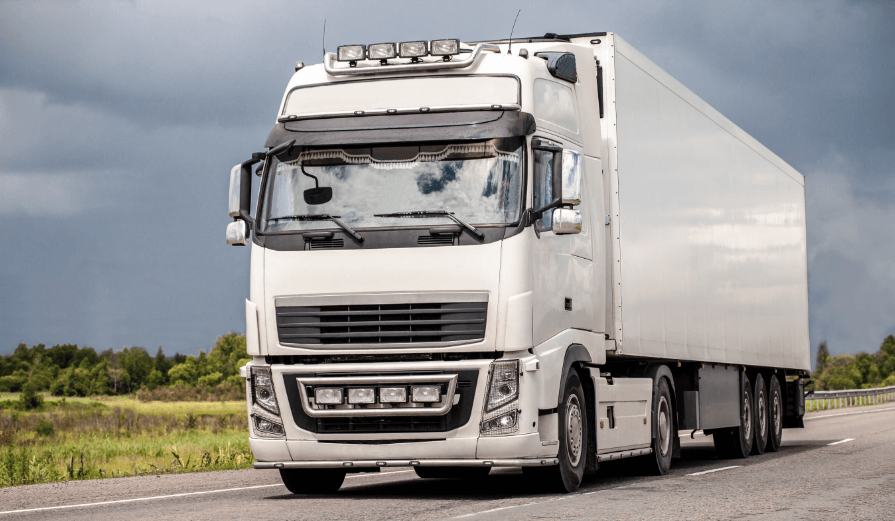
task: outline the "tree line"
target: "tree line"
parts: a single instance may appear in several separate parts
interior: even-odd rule
[[[30,347],[20,343],[11,355],[0,357],[0,392],[21,392],[30,394],[45,392],[58,396],[84,396],[130,394],[144,389],[153,390],[162,387],[233,387],[243,384],[238,371],[250,358],[246,353],[245,336],[237,333],[229,333],[218,337],[208,355],[203,349],[197,357],[177,353],[172,357],[166,357],[161,346],[153,357],[143,347],[127,347],[119,351],[107,350],[97,353],[92,347],[81,347],[71,344],[61,344],[48,348],[43,344]]]
[[[857,389],[884,387],[895,385],[895,336],[889,335],[883,341],[878,351],[872,354],[861,352],[855,355],[847,354],[831,357],[826,340],[820,343],[817,350],[814,370],[812,374],[814,382],[814,390],[834,390]]]

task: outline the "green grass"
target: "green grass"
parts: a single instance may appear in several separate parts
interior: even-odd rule
[[[44,406],[38,411],[0,410],[0,486],[147,474],[249,468],[253,459],[249,447],[245,403],[240,401],[216,402],[142,402],[130,397],[71,398],[66,399],[46,397]],[[18,400],[17,395],[2,393],[0,400]]]

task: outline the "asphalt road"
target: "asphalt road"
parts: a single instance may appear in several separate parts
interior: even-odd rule
[[[682,438],[682,459],[675,460],[668,476],[644,477],[632,472],[628,459],[601,465],[600,474],[589,478],[575,494],[543,494],[523,480],[520,470],[497,469],[482,483],[419,479],[411,469],[396,469],[378,474],[350,475],[337,496],[302,496],[290,494],[280,482],[277,471],[230,471],[71,482],[0,489],[0,519],[130,520],[147,519],[304,519],[318,521],[333,519],[459,519],[472,520],[541,519],[803,519],[895,519],[895,403],[809,414],[805,430],[785,429],[783,450],[742,460],[717,460],[710,437]]]

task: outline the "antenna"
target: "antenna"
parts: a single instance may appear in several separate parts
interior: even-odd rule
[[[326,54],[325,47],[325,33],[326,23],[326,19],[324,20],[323,29],[323,52],[324,58]]]
[[[519,14],[521,13],[521,9],[520,8],[514,20],[514,22],[511,31],[508,48],[508,54],[511,54],[512,38],[516,22],[518,19]]]

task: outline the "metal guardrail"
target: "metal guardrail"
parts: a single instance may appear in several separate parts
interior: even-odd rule
[[[895,401],[895,386],[879,388],[843,390],[837,391],[815,391],[805,395],[806,411],[814,411],[883,403]]]

